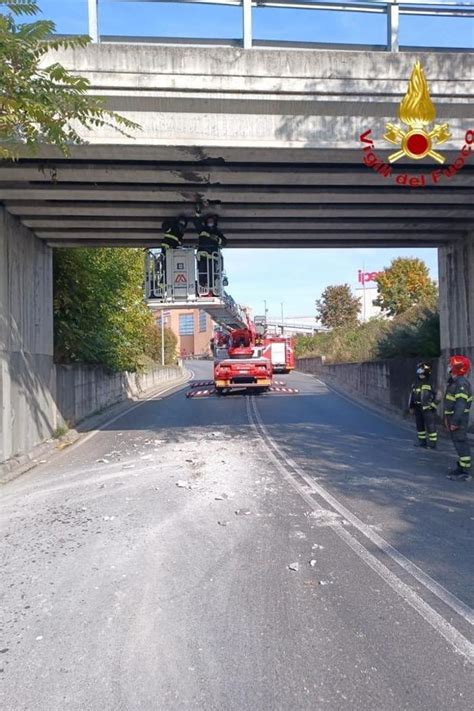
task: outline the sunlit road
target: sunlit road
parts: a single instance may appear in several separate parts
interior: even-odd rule
[[[444,478],[453,456],[446,442],[437,453],[414,450],[412,432],[333,393],[311,376],[282,376],[299,394],[186,399],[185,390],[144,403],[87,440],[1,488],[1,574],[0,707],[8,711],[177,711],[188,708],[209,711],[292,711],[321,709],[375,711],[471,709],[474,696],[472,635],[474,487]],[[209,363],[190,363],[197,378],[209,377]]]

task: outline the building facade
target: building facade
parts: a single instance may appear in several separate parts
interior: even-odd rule
[[[213,335],[214,324],[211,318],[205,311],[196,308],[192,309],[175,309],[159,311],[156,316],[156,323],[158,328],[161,328],[161,318],[163,314],[164,327],[171,329],[178,339],[177,350],[177,355],[184,358],[194,356],[204,356],[210,354],[210,341]]]

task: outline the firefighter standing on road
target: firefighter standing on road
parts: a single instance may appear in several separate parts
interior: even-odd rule
[[[198,245],[197,254],[199,287],[207,287],[211,293],[215,288],[215,284],[218,273],[223,271],[223,260],[219,250],[227,244],[226,236],[218,229],[217,216],[212,214],[201,218],[200,208],[197,208],[194,222],[198,233]],[[226,284],[226,279],[224,279],[224,287]]]
[[[451,479],[459,481],[471,481],[471,454],[468,433],[469,418],[472,401],[472,387],[467,377],[471,369],[471,362],[467,357],[460,355],[454,355],[449,360],[448,372],[449,376],[446,390],[444,406],[444,418],[445,426],[451,436],[452,441],[458,455],[457,467],[446,476]]]
[[[417,434],[418,437],[417,446],[433,449],[436,448],[438,438],[436,421],[437,409],[437,397],[431,381],[432,365],[424,361],[417,364],[416,375],[416,379],[412,387],[410,398],[409,407],[410,411],[415,414]]]

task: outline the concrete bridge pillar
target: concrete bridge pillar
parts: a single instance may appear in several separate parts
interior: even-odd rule
[[[467,355],[474,361],[474,232],[461,241],[455,241],[439,249],[439,279],[441,330],[441,349],[444,357],[456,352]]]
[[[57,425],[57,412],[55,402],[55,370],[53,360],[53,311],[52,250],[4,209],[0,206],[0,463],[19,454],[29,451],[33,446],[49,436]]]

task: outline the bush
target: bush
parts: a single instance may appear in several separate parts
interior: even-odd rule
[[[318,334],[314,336],[299,336],[296,340],[296,356],[301,357],[315,355],[324,356],[327,362],[355,362],[375,359],[377,355],[378,342],[388,327],[388,322],[381,319],[373,319],[365,323],[351,327],[339,328],[332,331]]]
[[[313,336],[299,336],[296,340],[296,357],[315,356],[324,356],[326,361],[330,363],[358,362],[399,357],[415,357],[434,358],[440,355],[440,336],[439,315],[437,311],[425,306],[416,306],[391,321],[376,318],[355,327],[335,329],[331,331]]]
[[[435,310],[425,307],[415,307],[393,320],[390,328],[386,334],[378,343],[377,356],[382,359],[398,357],[416,357],[435,358],[440,355],[440,328],[439,313]]]

